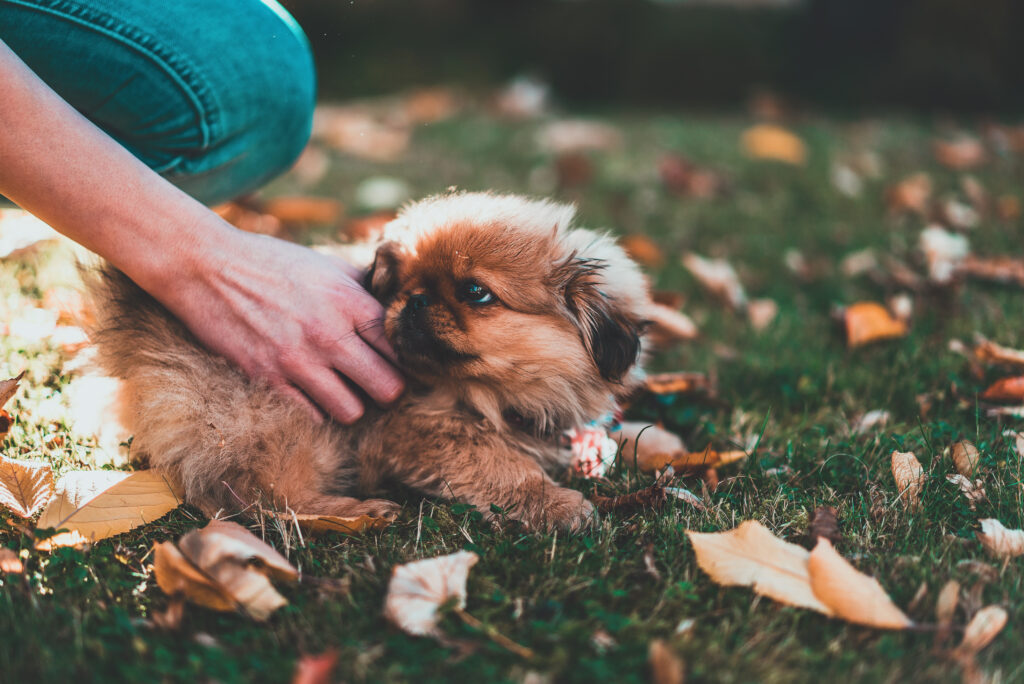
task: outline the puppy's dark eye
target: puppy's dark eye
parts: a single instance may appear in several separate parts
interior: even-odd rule
[[[456,291],[456,295],[459,300],[472,305],[483,305],[495,302],[497,299],[490,290],[475,281],[464,281],[457,286]]]

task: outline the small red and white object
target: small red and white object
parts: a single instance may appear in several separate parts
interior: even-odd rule
[[[604,477],[614,462],[618,449],[618,443],[608,435],[607,431],[602,427],[597,426],[575,427],[570,433],[571,457],[571,467],[574,472],[585,478],[599,478]]]

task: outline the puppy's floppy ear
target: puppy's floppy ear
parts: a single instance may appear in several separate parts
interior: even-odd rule
[[[382,244],[376,251],[373,264],[364,277],[363,285],[375,298],[382,302],[389,302],[397,293],[401,283],[401,269],[406,255],[401,245],[393,241],[389,241]]]
[[[598,260],[581,258],[573,254],[555,269],[556,286],[562,289],[567,308],[579,329],[584,346],[590,354],[603,378],[610,381],[619,381],[635,363],[640,351],[640,327],[617,307],[615,302],[601,291],[599,275],[605,264]]]

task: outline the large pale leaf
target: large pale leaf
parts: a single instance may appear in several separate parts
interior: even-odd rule
[[[417,561],[403,565],[399,565],[394,568],[385,601],[384,616],[407,633],[420,636],[437,634],[438,608],[454,598],[459,609],[465,606],[466,586],[469,570],[479,559],[477,553],[461,551],[453,554]]]
[[[232,561],[242,566],[256,561],[267,573],[277,579],[293,581],[298,577],[297,570],[277,551],[237,523],[223,520],[212,520],[202,529],[191,532],[180,539],[178,545],[183,554],[197,566],[207,571],[225,561]]]
[[[33,515],[48,503],[54,492],[53,474],[49,464],[41,461],[15,460],[0,456],[0,503],[20,517],[27,518]]]
[[[852,622],[868,626],[886,629],[903,629],[913,625],[912,621],[894,605],[878,581],[858,571],[836,552],[828,538],[819,537],[817,544],[807,560],[807,567],[813,594],[837,617]]]
[[[84,542],[93,542],[128,531],[142,525],[155,521],[180,505],[182,497],[162,474],[152,470],[129,473],[109,471],[76,472],[68,473],[58,482],[56,495],[44,511],[37,524],[38,529],[52,528],[59,529],[65,528],[70,532],[46,540],[43,548]]]
[[[717,583],[728,586],[750,586],[757,593],[789,605],[807,608],[829,615],[833,613],[832,609],[817,598],[811,588],[808,567],[809,552],[805,549],[777,538],[759,522],[748,520],[731,531],[720,533],[686,532],[695,550],[699,566]]]
[[[990,518],[981,520],[981,531],[977,533],[977,538],[986,549],[994,555],[1006,558],[1024,554],[1024,530],[1018,529],[1008,529],[998,520]]]
[[[963,639],[957,650],[961,655],[973,656],[990,644],[1007,623],[1008,615],[1004,609],[998,606],[988,606],[978,611],[965,628]]]

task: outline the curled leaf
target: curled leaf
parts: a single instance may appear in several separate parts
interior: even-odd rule
[[[385,617],[404,631],[415,636],[437,635],[438,609],[453,599],[457,608],[465,608],[466,586],[469,571],[480,559],[475,552],[461,551],[456,553],[395,566],[388,588],[384,609]]]
[[[990,401],[1009,402],[1024,401],[1024,376],[1018,376],[1000,379],[985,390],[980,396],[981,399]]]
[[[682,263],[694,276],[703,288],[713,295],[722,299],[734,309],[741,309],[747,305],[747,296],[735,270],[728,262],[722,259],[708,259],[693,253],[684,256]]]
[[[920,507],[920,492],[923,485],[923,469],[920,463],[912,452],[903,452],[893,451],[892,456],[892,473],[904,505],[912,509]]]
[[[0,381],[0,409],[4,408],[8,401],[16,394],[19,387],[20,380],[24,377],[24,372],[15,377]]]
[[[988,551],[994,555],[1005,558],[1017,556],[1024,554],[1024,530],[1006,528],[996,519],[989,518],[980,521],[981,531],[976,534],[977,538]]]
[[[979,362],[1024,368],[1024,350],[1014,349],[1000,345],[976,334],[976,342],[973,351],[974,356]]]
[[[984,499],[986,495],[981,480],[972,481],[968,478],[958,473],[945,476],[947,481],[957,486],[969,501],[972,511],[976,506],[976,504]]]
[[[978,611],[965,628],[964,635],[960,645],[957,650],[958,654],[969,657],[975,655],[989,645],[1004,627],[1008,619],[1008,615],[1004,609],[998,606],[988,606]]]
[[[644,318],[650,323],[647,332],[652,344],[656,347],[665,347],[683,341],[695,339],[699,333],[698,328],[689,316],[674,308],[657,303],[650,303],[644,312]]]
[[[905,629],[914,623],[894,604],[877,580],[858,571],[836,552],[828,538],[820,537],[808,560],[808,569],[810,584],[815,596],[832,611],[835,616],[854,623],[885,629]]]
[[[951,448],[951,458],[958,473],[966,477],[974,475],[980,461],[980,455],[976,446],[968,440],[962,440],[953,444]]]
[[[947,626],[951,624],[958,604],[959,598],[960,586],[958,582],[951,580],[943,586],[939,594],[936,605],[936,620],[940,626]]]

